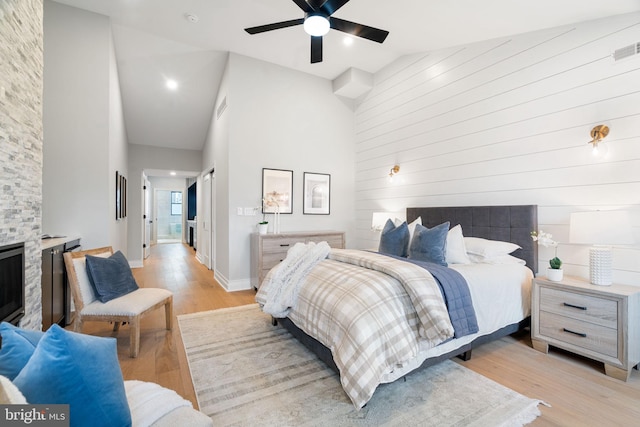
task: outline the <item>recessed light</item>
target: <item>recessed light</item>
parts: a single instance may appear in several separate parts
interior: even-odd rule
[[[349,36],[345,36],[343,39],[343,41],[344,45],[349,46],[353,44],[353,38]]]
[[[172,90],[176,90],[178,86],[178,82],[172,79],[167,79],[166,81],[166,85],[168,89]]]
[[[176,172],[175,171],[171,171],[170,174],[170,175],[175,176],[176,174]]]

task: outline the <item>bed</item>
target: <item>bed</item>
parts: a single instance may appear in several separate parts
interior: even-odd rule
[[[453,331],[437,312],[444,303],[433,301],[434,292],[442,299],[441,293],[431,289],[431,282],[441,282],[434,271],[425,273],[419,264],[396,260],[388,256],[365,251],[334,250],[305,274],[295,293],[295,306],[287,311],[286,317],[277,316],[274,322],[280,323],[322,360],[339,373],[343,387],[357,409],[364,406],[379,384],[395,381],[412,371],[458,355],[467,361],[473,348],[517,331],[528,325],[530,311],[530,284],[537,267],[537,248],[530,236],[530,232],[537,229],[537,205],[519,205],[513,206],[445,207],[407,208],[407,224],[420,218],[424,226],[430,229],[448,221],[452,228],[460,223],[466,241],[471,237],[513,243],[521,248],[509,254],[522,262],[497,263],[475,262],[468,264],[450,264],[446,272],[463,277],[467,282],[477,322],[477,330],[458,335],[458,323]],[[392,291],[368,288],[382,276]],[[384,320],[371,320],[361,307],[368,304]],[[333,321],[334,317],[345,317],[345,313],[361,319]],[[367,347],[376,347],[376,353],[369,356]],[[319,301],[326,306],[321,309],[314,305]],[[261,294],[260,289],[256,298],[260,303]]]

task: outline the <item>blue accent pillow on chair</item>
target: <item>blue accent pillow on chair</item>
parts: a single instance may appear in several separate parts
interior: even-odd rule
[[[381,233],[380,242],[378,251],[381,253],[393,255],[401,257],[407,257],[409,241],[409,229],[407,223],[405,222],[396,227],[392,220],[388,219]]]
[[[410,245],[409,254],[409,258],[424,261],[435,263],[444,266],[448,266],[446,259],[446,241],[450,223],[446,222],[430,229],[421,225],[417,225]]]
[[[0,375],[4,376],[11,380],[17,376],[30,359],[44,333],[40,331],[28,330],[18,328],[11,324],[3,321],[0,325],[0,334],[2,337],[2,345],[0,349]]]
[[[131,426],[131,415],[125,391],[123,378],[118,361],[115,338],[98,337],[66,331],[55,323],[43,336],[31,358],[13,382],[22,393],[30,404],[70,404],[70,423],[71,427],[92,426]]]
[[[117,251],[108,258],[86,255],[86,266],[88,277],[96,292],[98,299],[103,303],[137,290],[138,286],[133,276],[128,262],[121,251]]]

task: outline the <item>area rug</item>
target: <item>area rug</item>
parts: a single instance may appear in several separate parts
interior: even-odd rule
[[[419,370],[393,383],[379,386],[370,402],[360,411],[356,410],[342,389],[336,374],[280,326],[272,326],[270,316],[263,313],[257,305],[243,306],[178,316],[179,325],[200,410],[212,418],[215,426],[265,425],[270,426],[453,426],[521,426],[534,420],[540,413],[538,407],[539,401],[528,398],[498,384],[452,361],[446,361],[431,367]]]

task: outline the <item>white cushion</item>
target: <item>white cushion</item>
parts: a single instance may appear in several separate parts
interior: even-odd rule
[[[171,296],[171,292],[165,289],[155,288],[139,288],[139,289],[123,296],[111,300],[106,303],[102,303],[98,300],[93,301],[91,304],[85,305],[81,312],[82,316],[91,315],[113,315],[128,316],[140,314],[144,312],[153,306]]]
[[[86,270],[86,261],[85,257],[73,258],[74,268],[77,276],[81,297],[84,304],[87,305],[91,303],[97,299],[96,293],[91,283]],[[99,257],[108,258],[111,256],[111,252],[107,250],[107,251],[92,255]]]
[[[469,237],[464,237],[464,241],[467,253],[481,256],[485,258],[491,258],[512,253],[513,252],[521,247],[516,244],[508,242],[484,239],[483,238]]]
[[[28,404],[25,398],[18,388],[7,378],[3,376],[0,376],[0,404]]]
[[[467,254],[462,228],[460,223],[449,230],[447,235],[445,260],[449,264],[469,264],[471,262]]]

